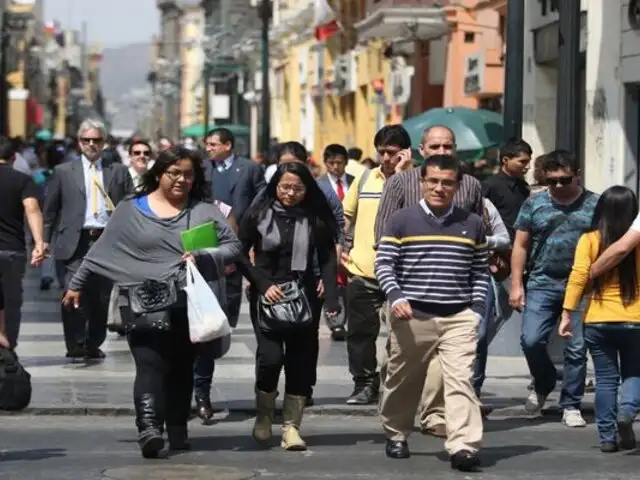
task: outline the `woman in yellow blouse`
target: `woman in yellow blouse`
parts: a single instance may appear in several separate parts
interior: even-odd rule
[[[630,254],[611,272],[593,280],[589,288],[590,268],[601,253],[625,234],[638,213],[638,201],[634,193],[626,187],[615,186],[606,190],[599,199],[595,211],[591,231],[582,235],[576,249],[572,271],[567,284],[561,321],[558,330],[561,337],[571,336],[570,313],[577,309],[583,295],[587,297],[584,320],[585,327],[584,338],[593,360],[596,379],[595,405],[596,423],[602,451],[606,453],[635,448],[636,443],[633,428],[633,422],[640,406],[640,300],[639,295],[640,247]],[[621,383],[621,398],[618,406],[618,388]]]

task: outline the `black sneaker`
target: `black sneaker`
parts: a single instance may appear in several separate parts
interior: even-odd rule
[[[346,401],[347,404],[352,405],[368,405],[377,403],[379,394],[378,389],[370,385],[363,386],[356,386],[353,392],[350,396]]]

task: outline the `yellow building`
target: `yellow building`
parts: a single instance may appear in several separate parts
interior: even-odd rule
[[[331,143],[339,143],[348,147],[355,146],[362,148],[366,155],[374,155],[373,140],[375,132],[385,124],[400,121],[388,107],[389,89],[387,80],[390,72],[390,63],[383,54],[384,45],[376,41],[357,46],[353,25],[365,16],[365,0],[342,1],[336,14],[342,29],[324,41],[317,41],[315,28],[309,27],[314,22],[314,2],[310,0],[290,0],[275,3],[272,36],[272,84],[271,88],[272,106],[272,135],[281,141],[294,140],[301,141],[318,160],[325,146]]]
[[[181,69],[180,95],[181,103],[180,129],[202,122],[203,109],[202,104],[203,87],[202,76],[204,61],[204,54],[202,46],[205,22],[204,11],[198,4],[184,7],[181,18],[181,43],[180,47]]]

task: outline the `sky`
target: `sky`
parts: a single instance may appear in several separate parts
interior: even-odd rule
[[[44,22],[51,22],[57,20],[64,29],[76,29],[80,32],[83,20],[87,22],[87,35],[90,43],[99,42],[103,48],[117,47],[133,43],[150,42],[153,35],[158,33],[160,28],[160,18],[159,11],[156,6],[156,0],[44,0]]]

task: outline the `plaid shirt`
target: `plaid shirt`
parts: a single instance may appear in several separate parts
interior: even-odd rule
[[[386,183],[382,195],[375,222],[375,240],[376,244],[380,241],[386,224],[393,214],[400,209],[418,204],[423,198],[420,179],[421,168],[414,168],[408,171],[391,176]],[[481,184],[475,177],[464,174],[453,201],[454,205],[464,210],[478,214],[482,219],[483,213],[483,205]]]

